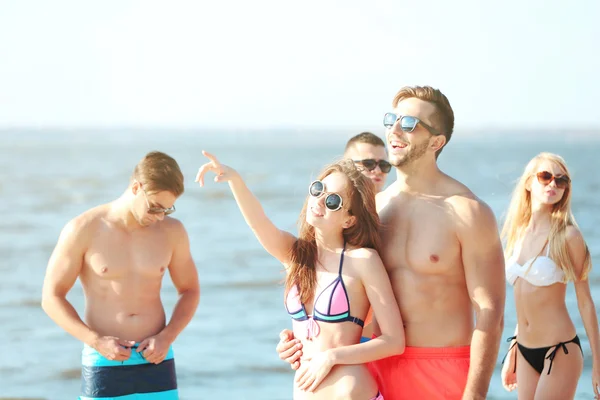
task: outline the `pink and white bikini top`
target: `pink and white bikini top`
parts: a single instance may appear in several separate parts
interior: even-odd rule
[[[350,304],[347,292],[342,275],[342,270],[346,245],[344,242],[344,247],[341,253],[338,275],[316,298],[313,307],[313,315],[308,314],[305,306],[300,300],[299,292],[297,286],[293,286],[287,295],[285,302],[286,310],[293,320],[301,322],[307,321],[306,329],[307,335],[307,339],[311,339],[319,335],[320,328],[316,321],[331,323],[352,322],[364,328],[364,322],[362,319],[352,316],[350,312]]]
[[[531,258],[522,265],[517,262],[521,246],[516,247],[511,257],[507,260],[506,267],[506,279],[513,286],[518,278],[521,278],[535,286],[549,286],[556,283],[562,283],[564,280],[564,273],[549,256],[550,252],[550,246],[548,242],[546,254]]]

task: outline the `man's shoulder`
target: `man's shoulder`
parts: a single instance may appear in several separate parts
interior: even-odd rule
[[[106,206],[99,206],[85,211],[68,221],[63,227],[60,234],[60,241],[74,244],[78,243],[81,244],[88,243],[93,238],[96,231],[106,212]]]
[[[79,233],[84,233],[95,228],[100,221],[104,219],[108,211],[108,205],[102,205],[89,209],[85,211],[68,221],[65,226],[65,230],[70,230]]]
[[[468,224],[478,220],[481,222],[495,220],[495,216],[490,206],[469,189],[466,185],[451,177],[448,186],[448,194],[445,199],[446,204],[452,209],[452,215],[458,220]]]
[[[179,237],[182,235],[187,235],[187,232],[182,222],[174,217],[167,216],[161,221],[160,225],[161,229],[164,229],[170,236],[174,236]]]
[[[468,189],[466,191],[460,192],[448,197],[447,203],[451,209],[450,214],[454,221],[456,232],[462,243],[466,240],[470,242],[489,239],[493,243],[498,236],[498,230],[496,217],[490,206]]]
[[[184,229],[184,226],[182,222],[176,218],[171,217],[169,216],[165,216],[165,217],[161,223],[163,227],[167,228],[168,229]]]
[[[465,208],[465,212],[482,207],[485,208],[489,206],[482,200],[466,185],[456,179],[446,175],[444,182],[444,188],[446,193],[445,199],[447,203],[455,208],[461,209]]]

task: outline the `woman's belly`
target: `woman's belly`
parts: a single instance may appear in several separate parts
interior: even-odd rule
[[[576,332],[574,325],[568,313],[565,302],[565,285],[557,284],[545,287],[536,287],[521,279],[517,279],[514,291],[518,325],[518,339],[521,344],[527,347],[540,347],[553,345],[559,342],[572,339]]]
[[[331,370],[327,376],[313,392],[307,392],[300,390],[294,380],[294,400],[369,400],[377,395],[378,389],[375,381],[365,365],[336,365]],[[296,378],[302,372],[303,366],[296,372]]]
[[[294,378],[294,400],[369,400],[377,395],[378,391],[376,382],[364,364],[358,365],[335,365],[314,392],[306,392],[298,389]],[[307,367],[311,357],[330,349],[359,344],[362,328],[358,325],[351,322],[333,323],[328,323],[317,321],[320,327],[318,336],[307,339],[307,321],[293,321],[294,336],[302,341],[303,346],[302,350],[305,361],[301,360],[301,367],[296,373],[296,377]]]

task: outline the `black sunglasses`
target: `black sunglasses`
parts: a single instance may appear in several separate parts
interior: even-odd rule
[[[564,189],[568,186],[571,181],[569,177],[565,175],[556,176],[551,173],[547,171],[541,171],[536,174],[538,182],[543,185],[548,185],[554,180],[556,187],[560,189]]]
[[[147,212],[150,214],[155,215],[164,213],[165,216],[174,213],[176,210],[174,204],[173,206],[169,208],[155,207],[150,205],[148,197],[146,191],[141,187],[143,193],[145,197],[147,205]]]
[[[364,160],[352,160],[356,163],[360,164],[365,167],[366,170],[371,171],[375,169],[378,166],[383,173],[389,173],[392,167],[392,166],[388,161],[384,160],[366,159],[362,159]]]
[[[384,116],[383,123],[386,128],[392,128],[395,123],[399,120],[400,124],[401,130],[408,133],[413,132],[416,127],[419,123],[425,127],[431,134],[436,135],[441,134],[434,128],[422,121],[418,118],[411,116],[403,116],[388,112]]]
[[[319,197],[323,195],[323,194],[327,194],[325,201],[325,205],[328,210],[332,211],[336,211],[342,208],[342,198],[339,194],[335,193],[325,193],[325,184],[318,179],[310,184],[309,189],[309,194],[314,197]]]

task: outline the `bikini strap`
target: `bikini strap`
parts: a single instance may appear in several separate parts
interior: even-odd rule
[[[517,343],[516,338],[517,340],[517,336],[512,336],[506,339],[507,342],[510,342],[514,340],[516,341],[510,346],[508,351],[504,358],[503,357],[502,364],[503,364],[508,354],[514,347]]]
[[[568,350],[565,344],[570,342],[560,342],[562,343],[557,344],[553,350],[551,351],[549,355],[545,357],[545,358],[550,360],[550,364],[549,369],[547,375],[549,375],[551,371],[553,361],[558,351],[558,350],[562,348],[565,354],[568,354]]]
[[[517,345],[517,340],[516,342],[517,336],[512,336],[506,339],[507,342],[511,342],[511,341],[515,340],[514,342],[509,348],[503,359],[501,364],[505,364],[504,363],[508,355],[513,348]],[[512,372],[516,372],[516,360],[515,358],[515,362],[514,371]]]
[[[515,244],[513,247],[512,256],[518,256],[520,253],[522,246],[523,237],[520,237],[515,243]]]
[[[549,257],[550,253],[550,238],[548,238],[547,241],[547,246],[546,257]]]
[[[346,246],[346,241],[344,241],[343,249],[342,250],[340,260],[338,275],[340,276],[342,275],[342,271],[344,256],[344,254]]]
[[[565,354],[569,354],[566,344],[573,343],[579,344],[579,340],[577,336],[576,337],[569,341],[563,342],[558,343],[548,356],[544,357],[550,360],[550,364],[549,369],[547,375],[549,375],[551,371],[553,361],[556,355],[561,348]],[[580,344],[579,347],[581,348]]]

